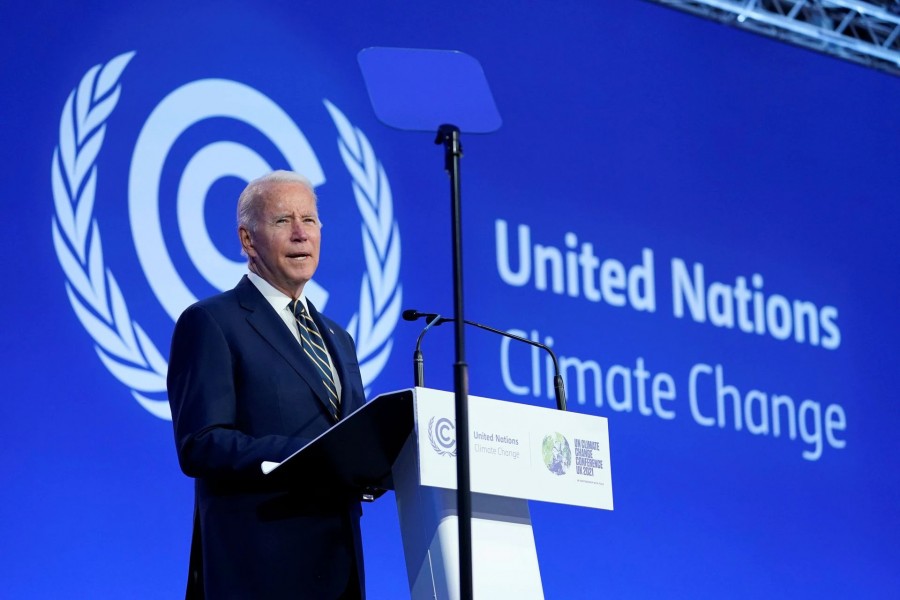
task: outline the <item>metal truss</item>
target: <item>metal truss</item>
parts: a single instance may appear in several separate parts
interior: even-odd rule
[[[657,3],[812,49],[896,75],[900,75],[900,0],[872,0],[865,2],[854,0],[651,0]]]

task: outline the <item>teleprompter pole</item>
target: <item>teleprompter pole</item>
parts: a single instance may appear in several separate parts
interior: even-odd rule
[[[445,147],[445,168],[450,176],[451,196],[452,251],[454,286],[454,312],[456,360],[454,367],[455,406],[456,416],[457,478],[457,507],[459,542],[460,599],[473,600],[473,577],[471,520],[472,512],[470,486],[468,421],[468,369],[465,358],[465,330],[463,308],[462,229],[461,211],[460,160],[462,153],[459,128],[453,125],[446,124],[439,126],[435,143]]]

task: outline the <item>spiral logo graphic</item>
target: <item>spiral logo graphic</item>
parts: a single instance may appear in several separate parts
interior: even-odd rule
[[[429,440],[433,449],[440,455],[457,456],[456,448],[455,425],[454,421],[448,418],[443,418],[432,417],[429,422],[428,430]]]
[[[292,170],[306,174],[315,188],[326,181],[322,168],[306,137],[289,116],[273,101],[256,90],[239,82],[219,79],[205,79],[186,84],[169,93],[155,108],[145,122],[134,148],[129,179],[129,210],[132,234],[140,263],[153,291],[171,318],[176,321],[183,309],[198,300],[181,278],[169,254],[164,237],[159,202],[162,173],[169,152],[185,131],[199,122],[213,118],[226,118],[245,123],[263,134],[280,152]],[[224,257],[212,241],[205,226],[204,203],[213,184],[226,176],[250,181],[274,168],[255,151],[245,145],[227,141],[217,141],[202,147],[191,157],[180,176],[177,192],[177,221],[181,240],[194,266],[214,288],[221,290],[229,289],[247,271],[245,262]],[[317,306],[324,306],[323,290],[314,284],[306,292]]]
[[[55,213],[52,223],[53,243],[66,278],[66,291],[76,316],[93,339],[97,355],[112,375],[129,388],[132,395],[145,410],[162,419],[171,419],[165,384],[168,363],[148,334],[131,315],[121,287],[105,262],[98,221],[94,214],[98,185],[97,160],[106,136],[107,122],[122,96],[121,76],[135,53],[127,52],[89,70],[67,99],[60,120],[60,139],[50,166]],[[184,132],[199,122],[219,117],[241,122],[257,130],[277,148],[291,169],[304,173],[315,187],[325,182],[324,171],[303,132],[277,104],[258,91],[239,82],[221,79],[204,79],[185,84],[167,95],[148,116],[135,144],[129,175],[128,205],[132,236],[141,266],[157,299],[173,321],[197,299],[177,272],[165,242],[159,207],[160,181],[169,152]],[[392,349],[392,332],[399,319],[403,291],[399,281],[400,235],[394,216],[389,181],[366,136],[332,102],[322,100],[338,132],[337,144],[342,160],[353,181],[352,192],[361,217],[366,270],[359,286],[360,305],[347,327],[356,344],[363,384],[367,386],[382,372]],[[232,177],[249,181],[273,169],[254,149],[229,141],[214,141],[199,149],[189,160],[178,180],[176,204],[179,236],[194,267],[217,290],[229,289],[246,272],[246,264],[221,255],[206,229],[205,202],[212,186],[222,178]],[[304,290],[320,310],[325,308],[329,292],[311,280]]]

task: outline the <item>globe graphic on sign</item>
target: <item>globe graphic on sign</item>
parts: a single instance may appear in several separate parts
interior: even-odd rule
[[[557,432],[553,434],[545,436],[542,443],[542,454],[544,463],[550,472],[560,476],[564,475],[570,467],[572,462],[572,455],[570,446],[566,438],[561,434]]]

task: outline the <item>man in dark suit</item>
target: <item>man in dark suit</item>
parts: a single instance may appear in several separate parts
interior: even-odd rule
[[[320,489],[299,482],[274,483],[261,473],[260,462],[284,460],[365,402],[354,343],[346,331],[316,310],[302,292],[318,266],[321,236],[316,196],[309,182],[295,173],[277,171],[249,183],[238,201],[238,234],[250,271],[234,289],[192,305],[179,317],[173,336],[168,375],[168,389],[179,461],[184,474],[195,478],[195,513],[187,597],[213,599],[364,598],[364,586],[359,497],[344,490]]]

